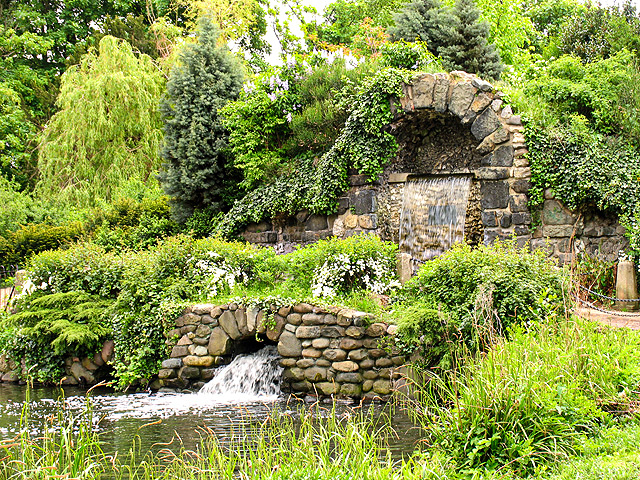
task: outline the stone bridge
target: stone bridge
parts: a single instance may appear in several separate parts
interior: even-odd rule
[[[333,395],[364,399],[385,398],[391,393],[394,373],[406,361],[392,345],[397,326],[378,322],[369,314],[347,309],[322,308],[305,303],[279,308],[272,306],[267,309],[232,304],[218,306],[203,304],[191,306],[176,321],[176,328],[168,333],[167,343],[171,348],[170,358],[164,361],[155,386],[164,389],[198,389],[214,376],[216,367],[226,364],[237,354],[254,352],[267,344],[275,344],[281,357],[280,363],[283,368],[282,387],[283,392],[304,396],[308,395],[323,396]]]

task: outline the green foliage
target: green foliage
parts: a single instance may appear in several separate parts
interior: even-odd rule
[[[107,319],[106,312],[113,302],[89,295],[83,292],[70,291],[42,296],[36,295],[23,298],[17,304],[18,313],[10,316],[3,320],[4,328],[11,327],[11,340],[5,344],[4,351],[18,362],[24,358],[26,369],[40,381],[57,381],[63,371],[63,358],[70,356],[82,356],[91,355],[100,348],[110,331]]]
[[[471,0],[457,0],[453,8],[443,7],[439,0],[429,0],[426,2],[418,1],[407,4],[403,10],[394,16],[395,25],[388,30],[393,39],[412,42],[418,40],[425,42],[428,49],[440,57],[445,68],[452,70],[462,70],[485,77],[498,79],[504,66],[493,44],[488,43],[489,24],[479,21],[480,11]]]
[[[172,71],[167,86],[167,93],[161,105],[161,109],[165,122],[165,142],[161,153],[164,163],[159,179],[166,193],[172,198],[175,217],[183,223],[196,208],[208,207],[218,211],[225,207],[225,181],[231,181],[226,153],[228,134],[221,121],[218,112],[227,102],[236,99],[242,86],[243,73],[239,64],[226,47],[218,45],[218,30],[209,19],[202,19],[197,30],[197,42],[186,44],[181,53],[180,62]]]
[[[162,137],[160,116],[156,109],[164,83],[164,77],[148,56],[135,56],[130,45],[123,41],[108,36],[101,39],[98,53],[91,52],[84,56],[80,65],[68,69],[63,76],[58,103],[60,110],[46,127],[38,162],[41,177],[36,189],[40,194],[84,206],[94,206],[99,199],[109,200],[115,188],[128,178],[138,178],[146,181],[159,164],[158,150]]]
[[[385,42],[380,48],[381,61],[384,66],[408,70],[418,70],[422,72],[443,71],[440,59],[428,51],[426,44],[419,41],[411,42],[400,41],[396,42]]]
[[[324,12],[324,23],[310,23],[305,26],[305,36],[312,44],[327,45],[351,45],[355,37],[359,32],[360,26],[367,18],[371,19],[373,24],[377,26],[387,27],[393,23],[393,13],[401,8],[408,0],[338,0],[328,5]]]
[[[337,197],[347,189],[347,173],[350,168],[376,179],[398,148],[394,137],[383,129],[393,119],[388,98],[401,95],[401,85],[406,77],[405,72],[389,67],[364,80],[355,90],[354,94],[343,100],[348,107],[349,115],[344,127],[333,146],[316,162],[303,157],[298,164],[292,165],[290,174],[278,177],[274,182],[253,190],[241,200],[237,201],[232,209],[216,226],[214,231],[224,236],[234,235],[244,225],[283,213],[290,214],[304,208],[314,213],[333,213],[337,207]]]
[[[23,226],[5,237],[5,245],[4,249],[6,257],[0,258],[0,264],[13,264],[22,265],[27,259],[33,255],[47,250],[51,250],[67,246],[68,245],[81,237],[84,233],[82,224],[77,222],[56,226],[45,224],[31,224]]]
[[[477,352],[487,348],[486,338],[496,335],[506,335],[511,325],[528,324],[543,320],[564,309],[564,276],[541,250],[530,254],[528,249],[518,249],[512,242],[498,243],[491,246],[482,246],[475,248],[465,245],[456,246],[441,256],[423,265],[412,279],[403,286],[398,298],[404,301],[394,310],[394,315],[399,319],[400,335],[409,348],[419,348],[433,365],[443,361],[441,366],[450,366],[457,355],[464,351]],[[430,325],[431,328],[421,335],[420,331]],[[434,356],[439,352],[443,353],[441,357]]]
[[[428,443],[440,448],[456,461],[458,469],[469,472],[473,469],[493,469],[508,466],[520,477],[540,470],[542,465],[575,453],[583,435],[594,433],[599,425],[612,419],[609,410],[628,412],[637,400],[637,393],[634,389],[640,379],[638,364],[638,349],[640,338],[635,332],[613,329],[603,329],[600,325],[560,320],[558,324],[550,323],[535,325],[527,331],[521,327],[511,328],[509,341],[501,341],[484,356],[469,361],[445,383],[433,374],[427,375],[428,382],[421,391],[423,395],[419,407],[411,410],[426,429]]]
[[[562,30],[560,37],[560,48],[562,52],[580,57],[586,63],[608,58],[623,49],[634,51],[640,50],[640,17],[631,2],[627,1],[621,11],[618,6],[613,6],[607,9],[599,5],[588,5],[581,14],[572,16]]]

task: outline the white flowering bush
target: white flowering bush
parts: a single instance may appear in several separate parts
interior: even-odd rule
[[[328,259],[314,271],[312,287],[312,293],[314,297],[335,297],[340,293],[360,288],[365,289],[377,294],[385,294],[401,285],[395,277],[395,272],[389,262],[380,256],[375,256],[365,259],[352,257],[345,253],[340,253]]]
[[[247,284],[249,280],[249,274],[238,266],[231,265],[217,252],[210,251],[206,253],[208,258],[201,259],[195,258],[191,258],[192,268],[192,273],[204,288],[207,298],[212,298],[216,296],[220,293],[232,289],[235,285],[240,283]]]

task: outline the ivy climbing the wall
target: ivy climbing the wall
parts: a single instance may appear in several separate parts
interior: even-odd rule
[[[379,175],[386,164],[395,154],[398,147],[395,138],[383,128],[393,120],[389,99],[402,94],[401,86],[411,72],[388,67],[363,81],[358,87],[352,88],[353,93],[344,95],[340,101],[346,106],[349,114],[344,127],[332,147],[318,159],[305,154],[297,157],[291,172],[278,178],[273,182],[257,188],[236,203],[227,215],[215,226],[214,231],[225,236],[233,236],[245,225],[281,214],[291,214],[301,209],[307,209],[313,213],[329,214],[335,212],[339,195],[348,188],[348,169],[354,169],[374,180]]]

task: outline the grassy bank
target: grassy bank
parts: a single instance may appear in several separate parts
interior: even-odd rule
[[[358,410],[348,417],[325,416],[322,421],[305,409],[293,415],[274,412],[269,420],[237,433],[222,446],[212,431],[201,429],[201,444],[195,452],[174,447],[153,454],[139,450],[135,440],[129,454],[104,455],[100,435],[92,431],[90,407],[80,418],[74,418],[62,408],[52,422],[61,427],[47,430],[40,438],[29,437],[28,409],[24,413],[23,435],[0,444],[0,478],[5,479],[223,479],[447,479],[466,478],[507,479],[528,478],[551,479],[637,479],[640,472],[640,424],[636,413],[640,376],[640,334],[625,330],[614,330],[590,323],[556,320],[528,328],[512,330],[509,340],[497,342],[485,355],[467,360],[461,368],[445,379],[429,372],[416,385],[419,395],[412,399],[400,399],[395,408],[408,408],[425,435],[411,457],[395,461],[388,452],[389,439],[404,432],[394,432],[385,417],[367,415]]]

